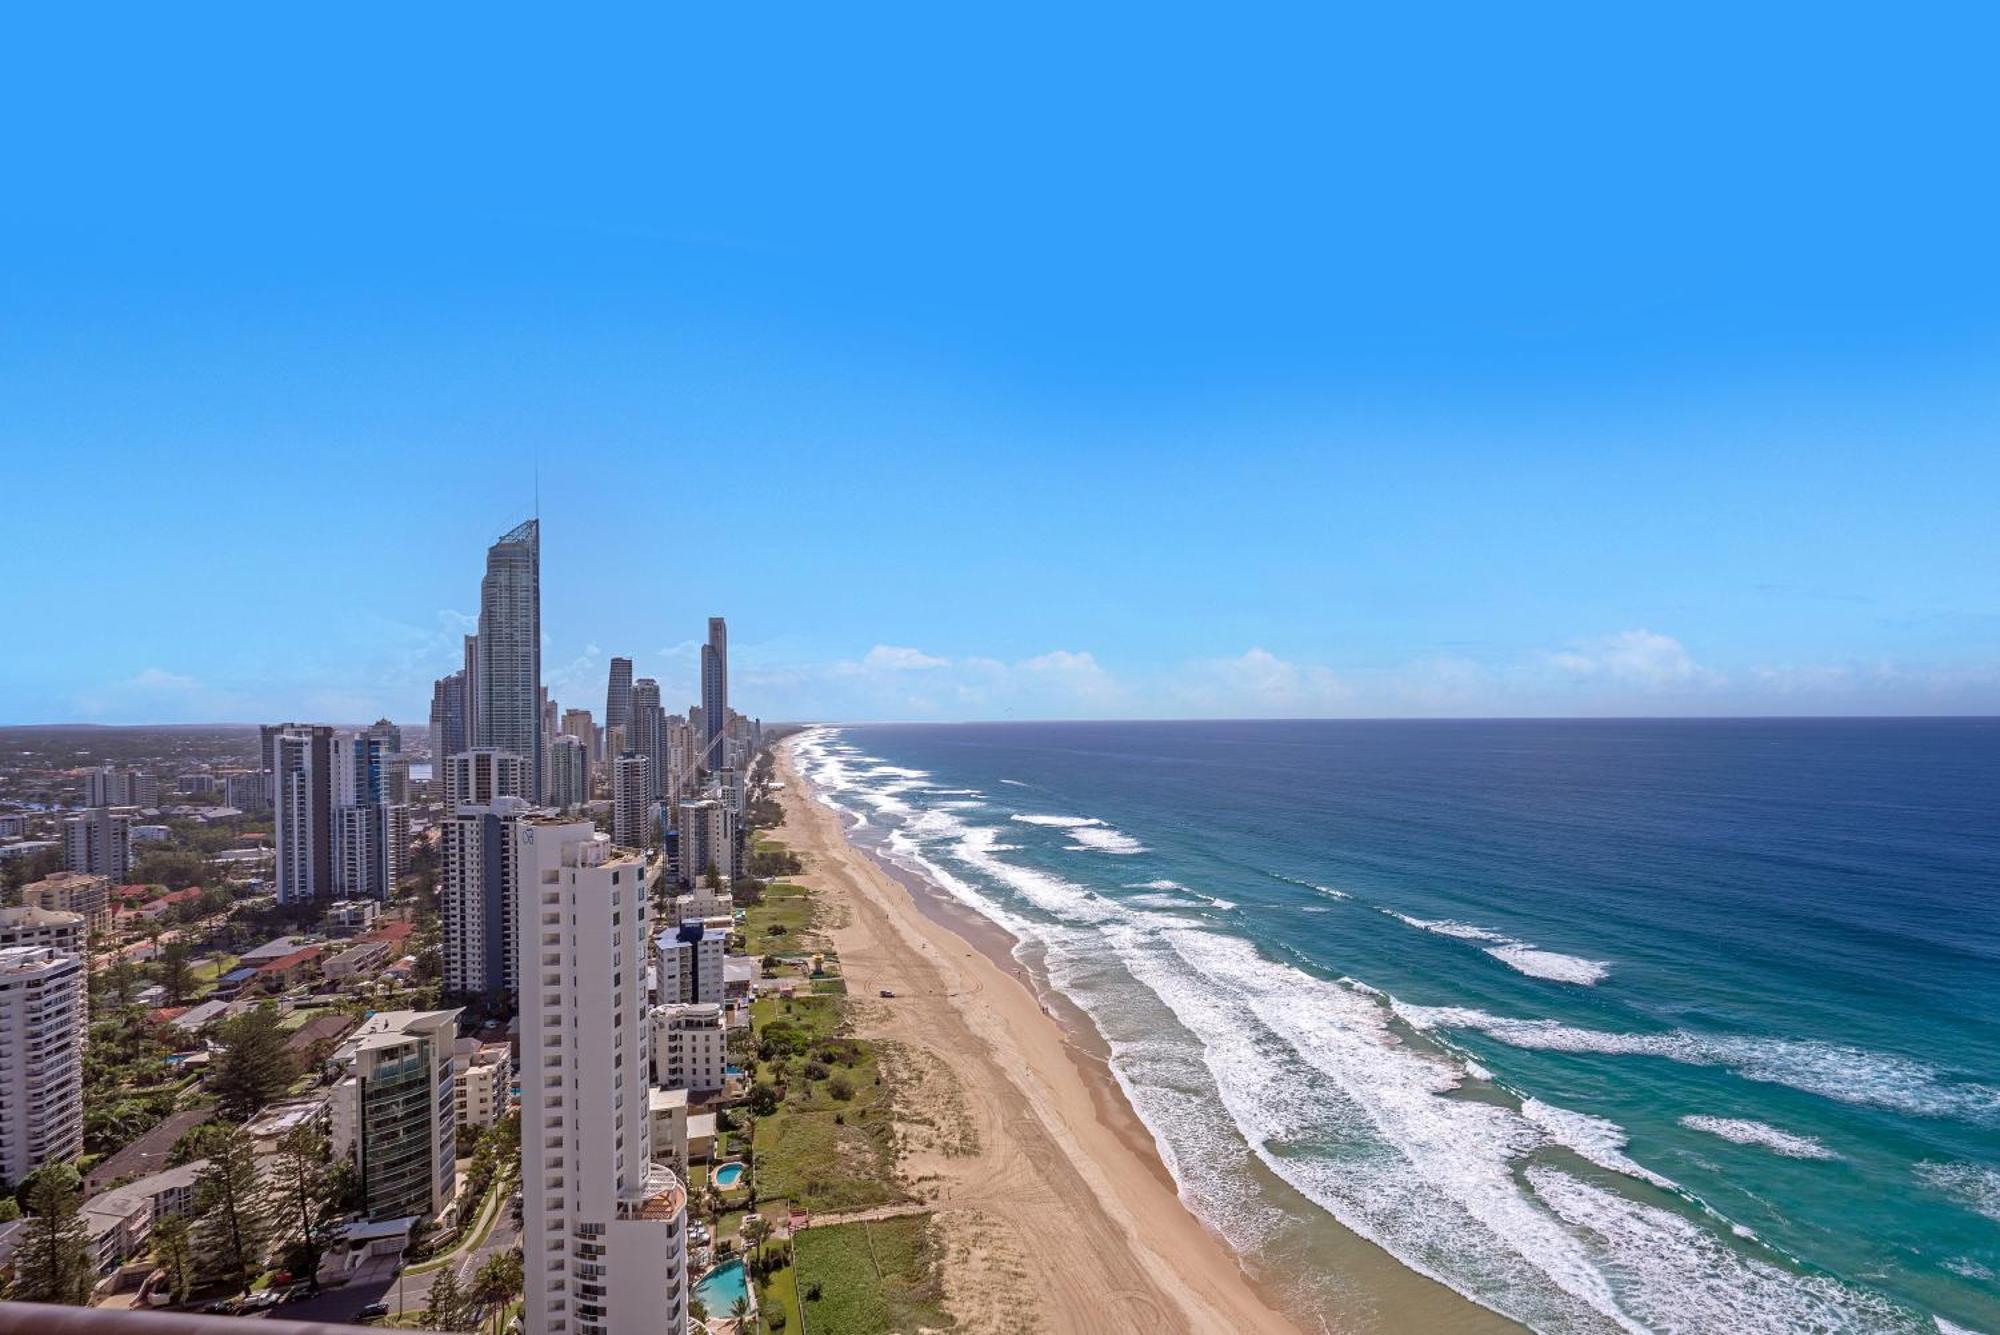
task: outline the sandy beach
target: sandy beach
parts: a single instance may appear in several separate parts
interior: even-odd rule
[[[932,1203],[946,1247],[944,1274],[949,1309],[971,1331],[1296,1331],[1251,1283],[1228,1248],[1185,1209],[1145,1135],[1107,1075],[1088,1073],[1101,1059],[1075,1045],[1027,986],[969,940],[923,912],[909,890],[845,840],[838,814],[812,798],[781,747],[785,842],[806,859],[807,872],[799,880],[824,895],[830,930],[857,1003],[858,1030],[893,1045],[908,1125],[902,1166],[915,1191]]]

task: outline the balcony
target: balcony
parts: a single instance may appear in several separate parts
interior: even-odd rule
[[[674,1173],[662,1165],[653,1164],[644,1184],[637,1192],[620,1201],[621,1218],[670,1222],[684,1213],[686,1198],[685,1191]]]

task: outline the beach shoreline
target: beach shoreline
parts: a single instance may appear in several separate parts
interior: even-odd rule
[[[1087,1016],[1060,1014],[1066,1004],[1013,955],[1013,939],[992,924],[897,874],[848,839],[842,815],[812,793],[784,745],[777,749],[785,822],[779,836],[807,861],[799,882],[829,897],[829,926],[849,985],[858,1033],[915,1049],[930,1071],[948,1071],[959,1101],[955,1112],[975,1128],[977,1152],[952,1154],[921,1145],[905,1153],[903,1172],[932,1206],[946,1241],[942,1270],[948,1305],[966,1330],[1109,1331],[1211,1330],[1293,1332],[1300,1330],[1245,1271],[1234,1251],[1186,1208],[1146,1129],[1127,1103]],[[925,1097],[937,1098],[942,1083],[926,1074]]]

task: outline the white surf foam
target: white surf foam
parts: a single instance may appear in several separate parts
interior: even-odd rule
[[[1663,1033],[1622,1033],[1582,1029],[1553,1020],[1504,1017],[1466,1007],[1423,1007],[1397,1002],[1396,1011],[1416,1028],[1475,1030],[1511,1046],[1534,1050],[1654,1056],[1692,1065],[1725,1067],[1748,1079],[1785,1085],[1841,1102],[1889,1108],[1914,1114],[1986,1122],[2000,1121],[2000,1088],[1948,1081],[1930,1066],[1907,1058],[1819,1041],[1696,1033],[1680,1030]]]
[[[1929,1322],[1878,1295],[1846,1286],[1826,1276],[1803,1274],[1727,1242],[1683,1216],[1595,1186],[1569,1174],[1541,1165],[1530,1165],[1525,1174],[1537,1197],[1565,1222],[1592,1238],[1606,1268],[1620,1276],[1619,1297],[1637,1327],[1657,1332],[1780,1331],[1918,1332]]]
[[[1533,977],[1590,987],[1603,980],[1609,973],[1609,964],[1532,947],[1524,944],[1489,947],[1485,952],[1520,972]]]
[[[1414,917],[1386,908],[1381,911],[1409,926],[1433,933],[1458,939],[1487,942],[1511,942],[1511,938],[1476,925],[1452,920],[1427,920]]]
[[[1093,817],[1045,814],[1015,814],[1010,818],[1017,822],[1039,826],[1059,828],[1075,828],[1104,825],[1102,821]]]
[[[1522,1103],[1522,1113],[1554,1140],[1588,1161],[1606,1169],[1639,1179],[1668,1190],[1678,1189],[1674,1182],[1636,1162],[1625,1153],[1629,1138],[1623,1127],[1607,1119],[1555,1106],[1533,1098],[1525,1098]]]
[[[2000,1170],[1985,1166],[1962,1163],[1926,1161],[1917,1165],[1916,1172],[1920,1179],[1974,1211],[1996,1222],[2000,1222]]]
[[[1021,787],[1027,787],[1032,786],[1024,782],[1007,778],[1000,778],[999,783]]]
[[[1795,1134],[1756,1120],[1700,1115],[1686,1115],[1679,1119],[1681,1125],[1736,1143],[1763,1148],[1786,1157],[1806,1159],[1835,1159],[1841,1157],[1814,1137]]]
[[[1077,842],[1065,846],[1074,851],[1094,851],[1119,855],[1129,855],[1144,852],[1146,847],[1136,839],[1117,830],[1096,826],[1075,827],[1069,831],[1071,838]]]
[[[1478,925],[1450,919],[1423,919],[1384,907],[1379,911],[1413,928],[1456,939],[1489,944],[1485,953],[1523,974],[1541,979],[1591,987],[1608,976],[1610,964],[1544,949]]]

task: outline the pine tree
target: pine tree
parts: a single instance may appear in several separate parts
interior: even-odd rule
[[[432,1283],[423,1316],[424,1328],[439,1331],[461,1331],[469,1328],[473,1320],[472,1304],[459,1283],[456,1265],[447,1265]]]
[[[277,1196],[279,1225],[288,1236],[288,1257],[293,1274],[317,1286],[318,1266],[337,1233],[344,1193],[338,1166],[332,1160],[328,1139],[309,1123],[295,1127],[278,1141],[271,1180]]]
[[[168,1215],[155,1221],[150,1238],[153,1259],[166,1271],[170,1295],[175,1302],[184,1301],[194,1282],[194,1269],[188,1220],[182,1215]]]
[[[15,1276],[10,1296],[19,1301],[86,1305],[95,1282],[87,1230],[79,1212],[82,1201],[81,1181],[75,1169],[67,1164],[49,1164],[28,1178],[24,1194],[28,1213],[25,1237],[15,1258]]]
[[[290,1051],[276,1009],[266,1005],[224,1023],[219,1036],[224,1049],[216,1058],[204,1083],[216,1097],[221,1114],[233,1121],[244,1121],[285,1091],[297,1074],[297,1062]]]
[[[273,1204],[268,1187],[260,1175],[249,1136],[237,1127],[210,1126],[201,1133],[199,1150],[210,1161],[196,1178],[194,1240],[208,1276],[228,1282],[244,1294],[261,1270],[275,1231]]]

